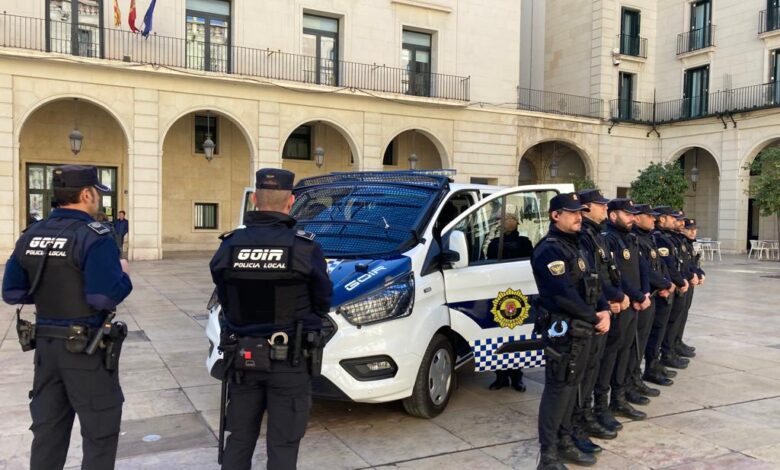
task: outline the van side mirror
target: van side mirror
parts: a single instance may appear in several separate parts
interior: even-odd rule
[[[449,267],[456,269],[468,266],[468,245],[465,234],[461,231],[457,230],[452,230],[445,238],[443,242],[443,248],[441,256],[442,266]]]

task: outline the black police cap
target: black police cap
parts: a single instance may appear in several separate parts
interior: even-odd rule
[[[577,192],[581,202],[584,204],[592,203],[603,204],[605,205],[609,203],[609,199],[604,196],[600,189],[586,189]]]
[[[64,188],[77,189],[92,186],[100,192],[105,193],[111,193],[111,188],[100,183],[96,166],[70,165],[63,165],[55,168],[53,172],[52,183],[53,188]]]
[[[610,211],[621,210],[628,213],[633,214],[638,214],[639,212],[636,208],[633,201],[627,198],[617,198],[611,200],[608,204],[608,210]]]
[[[563,193],[557,195],[550,200],[549,212],[553,212],[562,210],[564,211],[575,212],[582,211],[589,212],[590,210],[580,200],[579,196],[575,193]]]
[[[256,181],[255,185],[256,189],[285,190],[292,190],[295,176],[294,173],[287,170],[272,168],[265,168],[257,171],[256,174]]]
[[[665,206],[656,206],[653,210],[656,212],[660,215],[665,215],[674,216],[673,213],[674,211],[672,207],[663,205]]]
[[[676,210],[674,211],[673,211],[671,215],[672,215],[678,220],[684,220],[685,218],[684,212],[681,210]]]
[[[689,218],[685,218],[684,220],[686,229],[692,229],[697,228],[697,224],[695,219]]]
[[[639,211],[640,214],[643,214],[653,216],[658,216],[661,214],[660,213],[656,211],[648,204],[637,204],[636,206],[635,204],[635,209]]]

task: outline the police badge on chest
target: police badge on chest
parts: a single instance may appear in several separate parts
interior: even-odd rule
[[[288,270],[289,258],[289,247],[236,247],[233,251],[232,269],[237,270],[260,271],[283,271]]]

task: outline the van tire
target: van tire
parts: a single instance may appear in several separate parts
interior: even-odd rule
[[[423,357],[414,385],[412,395],[402,401],[405,411],[413,416],[428,419],[438,416],[446,407],[457,384],[457,379],[454,367],[454,352],[452,344],[445,335],[437,333],[432,339]],[[441,380],[448,375],[448,379]],[[435,402],[432,394],[436,396]]]

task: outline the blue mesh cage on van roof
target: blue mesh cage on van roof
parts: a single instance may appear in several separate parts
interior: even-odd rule
[[[419,170],[410,170],[408,171],[355,172],[336,172],[324,175],[306,178],[299,181],[295,188],[297,190],[306,187],[337,183],[355,182],[400,184],[414,186],[421,186],[439,189],[444,187],[451,181],[450,177],[455,173],[450,170],[437,170],[433,171]]]

